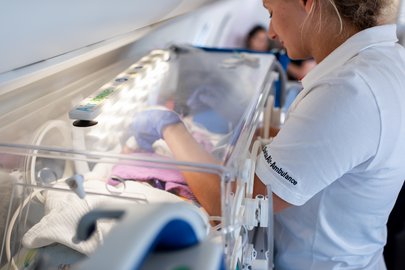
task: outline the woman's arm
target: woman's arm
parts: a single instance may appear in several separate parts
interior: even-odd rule
[[[221,164],[214,157],[199,145],[187,130],[183,123],[178,123],[173,125],[169,125],[163,129],[163,137],[173,154],[176,160],[180,161],[200,163],[211,164]],[[186,171],[182,171],[188,185],[199,202],[210,215],[219,216],[221,215],[221,197],[220,178],[218,175],[199,172]]]
[[[182,122],[177,124],[167,126],[163,131],[163,136],[170,149],[174,155],[175,159],[181,161],[210,164],[219,164],[219,161],[213,158],[213,156],[202,148],[194,139],[183,124]],[[221,216],[221,204],[220,206],[221,196],[220,179],[218,175],[198,172],[184,171],[182,172],[189,186],[193,193],[200,203],[210,215]],[[292,206],[273,193],[273,203],[274,211],[278,212],[290,206]],[[255,176],[254,191],[254,196],[258,194],[267,194],[266,187],[257,176]]]

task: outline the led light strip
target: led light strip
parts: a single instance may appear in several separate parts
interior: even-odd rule
[[[120,143],[125,131],[130,124],[135,113],[150,105],[156,105],[157,94],[169,75],[169,70],[171,63],[169,63],[170,55],[169,51],[155,50],[139,60],[93,94],[84,100],[77,106],[69,112],[69,118],[79,120],[72,123],[76,126],[90,126],[98,124],[87,132],[86,136],[96,143],[97,150],[106,151],[112,149]]]
[[[104,85],[93,94],[86,98],[69,112],[69,118],[74,120],[91,121],[95,120],[97,116],[104,112],[112,113],[116,110],[109,107],[119,108],[117,109],[128,107],[117,103],[124,102],[126,106],[132,102],[128,101],[140,101],[146,97],[148,93],[138,93],[141,92],[145,92],[151,86],[156,86],[163,77],[167,75],[170,57],[170,52],[162,50],[155,50],[150,52],[150,54],[142,58],[119,75],[110,82]]]

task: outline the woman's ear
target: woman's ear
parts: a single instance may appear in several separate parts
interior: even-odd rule
[[[304,9],[305,9],[307,13],[309,13],[314,3],[314,0],[301,0],[302,5],[303,3]]]

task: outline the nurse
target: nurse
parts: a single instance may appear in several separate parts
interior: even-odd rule
[[[275,212],[275,269],[385,269],[382,253],[386,240],[386,222],[405,178],[405,49],[397,44],[396,25],[390,24],[387,16],[397,0],[263,0],[264,7],[269,11],[271,19],[269,30],[270,38],[280,40],[291,59],[315,58],[318,65],[302,79],[303,89],[292,105],[283,127],[272,142],[264,147],[258,158],[255,186],[255,194],[265,194],[265,185],[272,186]],[[153,110],[144,114],[143,121],[141,116],[134,119],[134,136],[147,145],[155,140],[163,137],[178,160],[208,163],[218,162],[196,144],[175,112]],[[186,177],[190,187],[201,204],[213,215],[220,215],[220,195],[219,180],[190,172]]]
[[[272,143],[264,147],[257,164],[256,175],[259,180],[256,186],[260,193],[260,183],[270,184],[276,197],[275,206],[280,212],[276,217],[275,247],[277,252],[275,257],[276,269],[385,269],[382,253],[386,240],[386,222],[405,178],[405,50],[397,42],[395,25],[386,24],[388,13],[395,3],[389,0],[356,1],[322,0],[265,0],[263,4],[271,16],[269,36],[280,41],[287,49],[288,55],[294,59],[314,58],[318,64],[302,81],[304,89],[292,105],[287,121]],[[279,174],[280,169],[288,174]]]

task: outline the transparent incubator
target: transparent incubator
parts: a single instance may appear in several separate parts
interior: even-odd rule
[[[163,49],[153,50],[92,92],[73,92],[64,88],[45,97],[37,96],[23,109],[9,112],[10,125],[0,127],[0,175],[2,182],[12,183],[0,202],[2,243],[0,262],[0,269],[246,269],[270,269],[272,262],[272,205],[266,194],[252,197],[255,160],[261,143],[269,138],[268,131],[273,105],[274,82],[278,80],[280,68],[273,54],[223,50],[177,45]],[[142,149],[134,136],[132,123],[138,114],[151,108],[175,111],[181,118],[188,131],[203,149],[215,158],[216,163],[200,163],[176,160],[166,142],[161,139],[153,143],[153,149]],[[188,185],[187,176],[218,180],[221,215],[210,215]]]

